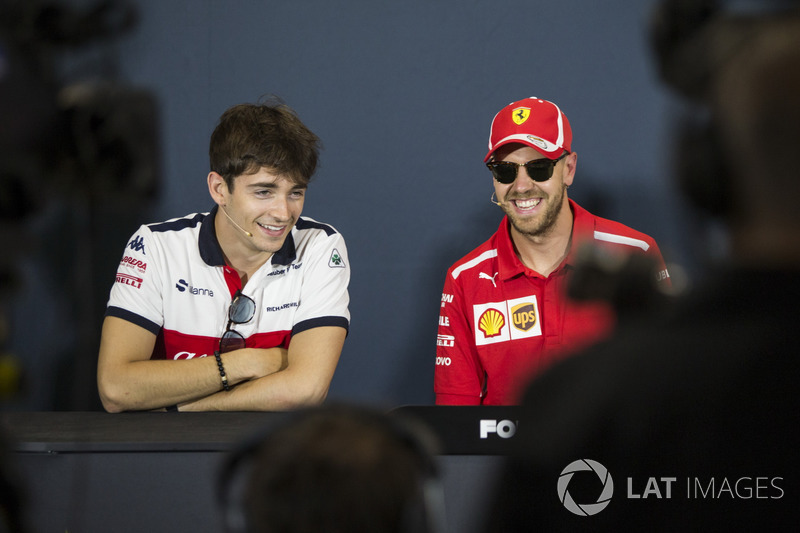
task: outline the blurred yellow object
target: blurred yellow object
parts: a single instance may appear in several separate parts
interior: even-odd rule
[[[13,397],[18,393],[20,388],[22,371],[18,359],[14,356],[8,353],[0,354],[0,399],[8,399]]]

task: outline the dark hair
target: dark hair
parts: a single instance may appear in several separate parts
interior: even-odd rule
[[[722,69],[713,95],[722,147],[735,181],[732,186],[747,193],[748,198],[742,207],[749,210],[763,204],[753,201],[764,193],[769,193],[769,209],[774,213],[781,212],[797,219],[796,201],[800,192],[800,183],[796,169],[796,146],[800,136],[800,102],[797,97],[800,90],[800,16],[779,17],[775,16],[762,22],[744,47]]]
[[[316,170],[319,153],[320,139],[305,126],[291,108],[274,99],[264,103],[235,105],[224,112],[211,136],[209,149],[210,169],[223,177],[229,189],[233,189],[234,177],[245,174],[253,174],[264,168],[283,176],[301,186],[306,186]]]
[[[377,533],[430,532],[431,510],[425,495],[425,480],[435,478],[432,443],[422,428],[366,409],[329,406],[301,413],[289,423],[271,433],[256,450],[244,498],[244,507],[250,532],[309,533],[323,531],[330,533]]]

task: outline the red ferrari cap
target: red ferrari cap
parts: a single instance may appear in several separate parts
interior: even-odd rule
[[[555,159],[559,157],[564,150],[571,152],[572,131],[566,115],[552,102],[534,97],[524,99],[510,103],[496,114],[491,125],[489,141],[489,150],[484,160],[486,162],[499,147],[511,143],[521,143],[532,147],[548,158]]]

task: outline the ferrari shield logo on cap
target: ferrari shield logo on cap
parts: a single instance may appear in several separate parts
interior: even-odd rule
[[[520,125],[524,123],[528,119],[530,115],[530,108],[526,107],[515,108],[512,112],[512,119],[515,124]]]

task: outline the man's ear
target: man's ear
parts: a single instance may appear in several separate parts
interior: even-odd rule
[[[564,183],[568,186],[572,184],[575,175],[577,164],[577,153],[572,152],[567,155],[565,159],[565,164]]]
[[[229,192],[227,185],[223,177],[219,174],[213,171],[209,173],[207,180],[210,195],[216,204],[223,205],[226,203],[226,199]]]

